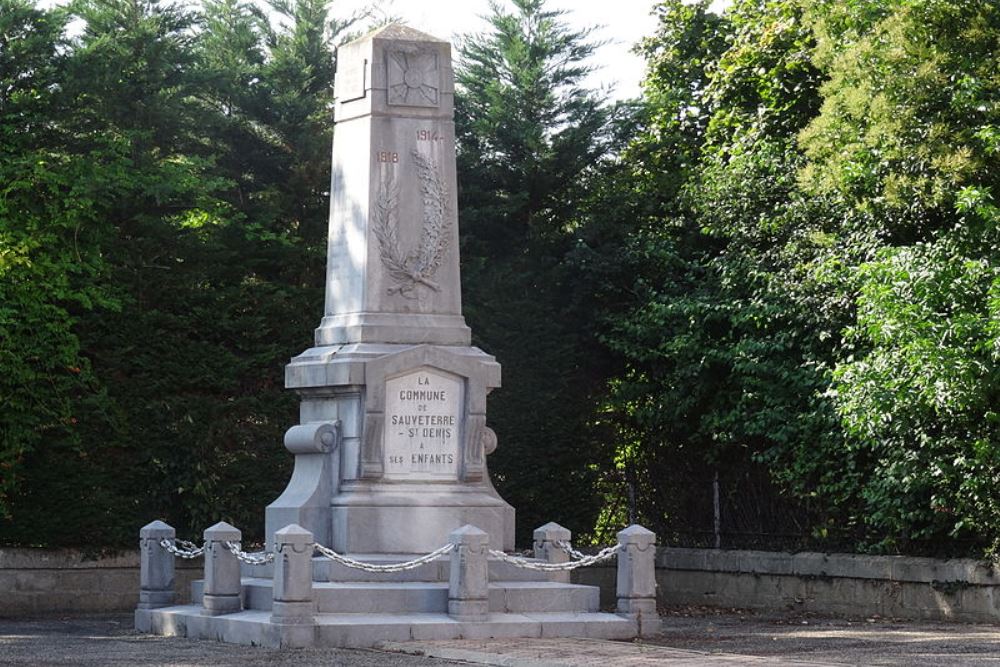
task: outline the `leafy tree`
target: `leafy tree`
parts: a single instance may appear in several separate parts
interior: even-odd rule
[[[938,0],[891,2],[740,1],[719,21],[706,20],[705,5],[660,4],[661,31],[645,45],[651,65],[645,93],[648,120],[622,159],[640,200],[650,201],[658,181],[669,194],[634,235],[642,244],[622,244],[636,275],[634,297],[610,306],[605,341],[625,358],[626,372],[612,383],[612,413],[620,427],[620,456],[635,458],[646,476],[639,505],[663,532],[698,530],[686,517],[709,516],[704,491],[687,500],[680,479],[706,489],[710,470],[748,475],[763,464],[791,526],[768,501],[752,531],[813,529],[813,539],[861,547],[930,550],[946,536],[959,541],[955,550],[985,547],[997,517],[989,480],[995,476],[995,401],[996,183],[996,10],[991,6]],[[736,484],[740,502],[728,502],[723,488],[723,528],[732,530],[748,494]],[[664,491],[663,479],[679,479],[677,485]]]
[[[721,478],[724,532],[795,532],[806,518],[782,501],[772,483],[782,481],[781,470],[772,469],[790,450],[824,435],[831,424],[831,411],[813,397],[826,386],[822,365],[830,346],[807,335],[812,328],[837,329],[829,320],[837,311],[815,310],[823,300],[807,278],[806,264],[815,252],[816,218],[823,214],[822,202],[808,202],[795,194],[799,158],[795,134],[816,112],[820,76],[808,58],[811,35],[801,24],[801,10],[795,2],[738,3],[724,19],[709,12],[706,3],[663,2],[658,7],[659,33],[644,44],[650,68],[644,90],[649,120],[622,159],[635,176],[635,196],[645,202],[666,191],[627,251],[638,268],[627,310],[614,305],[604,340],[626,360],[625,373],[613,383],[612,408],[622,433],[620,457],[640,468],[638,508],[660,531],[689,540],[712,526],[712,482]],[[743,510],[749,496],[757,505],[750,513]],[[770,475],[759,465],[766,459],[772,467]]]
[[[995,65],[1000,46],[1000,9],[991,4],[916,0],[879,7],[862,1],[840,6],[818,1],[813,9],[820,37],[815,56],[828,70],[822,112],[800,135],[810,162],[801,173],[808,192],[838,197],[870,223],[868,230],[846,225],[837,232],[866,253],[850,283],[858,308],[857,322],[847,330],[847,354],[839,359],[831,391],[848,437],[848,446],[831,465],[831,470],[853,469],[872,541],[886,548],[922,549],[951,539],[966,547],[995,549],[1000,503],[993,482],[999,471],[1000,434],[995,407],[1000,396],[997,369],[997,294],[1000,289],[999,213],[993,197],[999,186],[1000,76]]]

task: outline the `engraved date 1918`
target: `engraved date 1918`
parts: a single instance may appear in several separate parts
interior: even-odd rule
[[[375,151],[374,156],[377,163],[399,163],[399,156],[398,152],[386,151]]]

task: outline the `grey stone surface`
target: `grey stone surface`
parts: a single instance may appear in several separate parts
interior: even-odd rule
[[[909,574],[915,581],[867,578],[877,571],[890,571],[878,563],[903,557],[825,554],[829,562],[845,561],[859,564],[854,573],[845,569],[842,576],[772,575],[761,569],[753,572],[711,570],[713,550],[703,550],[702,569],[692,570],[687,555],[682,569],[674,554],[699,550],[659,548],[657,564],[658,596],[662,604],[708,604],[765,609],[791,608],[818,613],[865,613],[904,618],[974,622],[995,622],[1000,616],[995,598],[996,584],[976,583],[993,566],[969,559],[960,570],[971,574],[969,580],[954,579],[937,581],[911,567]],[[130,551],[98,558],[81,552],[0,548],[0,591],[4,591],[0,617],[132,610],[136,606],[139,588],[139,552]],[[447,582],[449,559],[445,558],[417,570],[395,575],[371,575],[335,566],[328,559],[313,560],[318,580],[326,580],[330,571],[340,581],[368,579]],[[615,606],[615,567],[590,567],[574,572],[574,581],[601,587],[603,608]],[[192,599],[190,581],[203,577],[202,559],[176,561],[176,592],[178,604]],[[546,580],[546,574],[523,570],[492,559],[489,564],[491,582],[519,579]],[[261,590],[267,606],[246,600],[246,606],[261,609],[270,608],[272,568],[252,568],[267,579],[267,589],[244,587],[245,595]],[[406,556],[361,555],[365,560],[406,561]],[[771,554],[772,558],[794,561],[795,554]],[[912,586],[930,592],[922,595],[908,592]],[[917,563],[933,559],[907,559]]]
[[[450,541],[456,546],[451,554],[451,564],[448,594],[448,614],[459,621],[485,621],[489,611],[488,565],[487,565],[489,536],[485,532],[472,525],[466,525],[450,533]]]
[[[993,585],[1000,582],[1000,566],[991,562],[968,559],[939,559],[915,557],[804,552],[792,553],[745,550],[721,550],[678,548],[662,548],[658,550],[657,567],[678,570],[757,573],[773,575],[782,575],[853,578],[929,583],[936,581],[963,581],[972,585]]]
[[[600,609],[598,587],[567,584],[556,582],[539,583],[535,582],[504,582],[494,586],[503,593],[503,611],[518,613],[539,612],[570,612],[578,614],[582,612],[596,612]],[[491,591],[495,587],[491,584]],[[496,610],[491,605],[491,610]]]
[[[276,532],[273,587],[273,601],[290,602],[307,602],[313,600],[312,557],[315,542],[312,533],[298,525],[292,524]]]
[[[175,557],[160,545],[163,539],[174,541],[176,534],[174,528],[157,519],[140,529],[139,549],[140,553],[140,588],[138,609],[148,609],[173,605],[176,599],[175,590]]]
[[[363,342],[425,343],[468,346],[470,335],[462,317],[458,257],[457,194],[454,157],[453,80],[449,43],[394,24],[338,49],[338,70],[349,74],[336,80],[336,138],[333,151],[333,178],[327,274],[326,316],[315,334],[317,345]]]
[[[241,595],[240,565],[236,557],[226,546],[226,542],[237,543],[241,541],[241,532],[229,524],[222,521],[204,531],[205,549],[205,572],[203,598],[204,613],[208,615],[228,614],[238,611],[242,608]]]
[[[446,557],[424,564],[416,568],[400,572],[386,573],[372,573],[350,568],[320,556],[315,556],[313,560],[313,579],[317,582],[327,581],[340,582],[390,582],[399,581],[422,582],[426,581],[447,582],[449,577],[450,559]],[[488,563],[490,581],[498,582],[509,581],[549,581],[549,573],[523,569],[490,556]],[[348,555],[363,561],[379,564],[401,563],[423,554],[391,554],[353,553]],[[260,566],[243,566],[243,577],[269,579],[273,578],[273,567],[269,564]]]
[[[701,616],[699,609],[681,608],[666,615],[662,634],[648,640],[662,645],[715,650],[745,651],[761,656],[789,656],[825,658],[839,664],[892,664],[897,665],[981,664],[999,655],[1000,635],[991,625],[965,629],[961,625],[935,626],[884,621],[876,617],[853,622],[848,620],[818,621],[810,614],[766,616],[756,621],[754,614],[708,612]],[[434,640],[519,637],[524,638],[587,637],[593,639],[627,639],[639,632],[638,621],[613,614],[553,612],[492,613],[485,622],[461,622],[440,613],[395,614],[391,613],[320,615],[316,639],[321,645],[382,646],[385,641],[405,642]],[[265,626],[266,613],[250,612],[192,621],[197,608],[181,607],[143,612],[164,617],[158,624],[162,631],[205,637],[220,637],[225,640],[268,644],[272,641]],[[587,653],[569,653],[564,658],[574,665]],[[630,659],[644,655],[641,650],[621,656]],[[525,638],[517,646],[535,647]],[[960,661],[963,653],[971,654],[966,662]],[[543,651],[542,644],[532,650]],[[517,655],[506,650],[503,655]]]
[[[492,493],[492,488],[483,483],[469,484],[432,484],[361,482],[343,484],[342,492],[334,497],[331,513],[334,549],[342,552],[361,553],[417,554],[429,552],[447,543],[449,533],[456,528],[469,523],[480,526],[489,534],[492,548],[505,549],[513,539],[513,509]],[[373,531],[371,526],[378,526],[379,530]]]
[[[291,427],[284,436],[285,447],[295,456],[295,465],[292,476],[284,492],[268,506],[265,513],[266,518],[265,535],[272,536],[282,527],[294,524],[306,527],[321,544],[330,544],[329,503],[337,484],[340,459],[344,456],[341,450],[343,429],[341,420],[335,418],[329,421],[312,421]]]
[[[366,614],[389,613],[445,613],[447,609],[448,595],[448,584],[439,582],[346,582],[319,584],[316,590],[319,611],[323,613],[357,613]]]
[[[992,622],[1000,618],[1000,607],[995,603],[1000,577],[989,575],[997,570],[993,564],[974,560],[940,560],[913,557],[806,553],[797,554],[755,551],[659,548],[656,562],[657,594],[660,604],[687,604],[758,609],[793,609],[809,613],[870,614],[897,618],[978,622]],[[611,605],[615,598],[615,570],[609,567],[595,567],[575,571],[573,581],[600,586],[603,605]]]
[[[420,368],[385,380],[384,457],[385,461],[384,478],[388,480],[419,481],[458,481],[460,472],[459,465],[461,458],[459,440],[464,402],[464,381],[458,376],[432,368]]]
[[[448,613],[448,583],[411,581],[387,582],[348,581],[344,582],[314,582],[312,589],[316,612],[322,614],[434,613]],[[587,586],[549,582],[502,581],[488,583],[489,612],[494,613],[564,612],[571,613],[595,612],[599,610],[599,589],[595,586]],[[267,579],[243,578],[243,600],[247,609],[272,610],[273,582]],[[201,582],[195,582],[195,597],[200,598]]]

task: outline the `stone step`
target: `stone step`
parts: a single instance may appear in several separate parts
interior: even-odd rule
[[[325,558],[317,556],[313,558],[313,579],[318,582],[329,581],[345,582],[350,581],[382,581],[386,582],[423,581],[448,582],[450,568],[450,558],[446,556],[413,569],[395,573],[372,573],[348,567]],[[548,573],[524,569],[494,558],[489,558],[489,579],[499,581],[549,581],[553,576]],[[350,557],[366,563],[385,564],[405,562],[414,559],[419,555],[351,554]],[[269,579],[273,578],[273,564],[255,566],[241,564],[242,576],[247,577]]]
[[[446,613],[448,599],[448,584],[441,582],[316,582],[313,587],[318,613],[325,613]],[[490,582],[489,587],[489,610],[498,613],[547,612],[592,612],[599,610],[599,591],[598,587],[550,582]],[[244,608],[265,611],[272,608],[272,580],[259,578],[243,578]],[[192,600],[202,600],[203,581],[199,580],[192,583]]]
[[[636,636],[637,626],[634,620],[608,613],[535,612],[531,613],[491,613],[486,622],[461,622],[441,613],[383,614],[316,614],[314,626],[297,627],[296,632],[305,634],[312,645],[324,647],[374,648],[385,642],[420,640],[559,637],[579,637],[609,639],[628,639]],[[203,616],[199,605],[184,605],[136,612],[136,630],[162,635],[214,640],[247,645],[278,646],[283,643],[277,626],[270,624],[268,611],[252,610],[220,616]]]

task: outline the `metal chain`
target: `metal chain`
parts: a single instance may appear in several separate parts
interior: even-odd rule
[[[374,573],[391,573],[414,569],[419,566],[432,561],[452,551],[456,545],[449,543],[432,552],[413,560],[401,563],[381,564],[366,563],[347,557],[319,544],[315,545],[316,551],[329,559],[351,568]]]
[[[572,548],[570,543],[563,541],[553,541],[553,544],[567,553],[572,558],[576,560],[581,560],[587,557],[587,555]]]
[[[509,555],[502,551],[494,550],[489,550],[490,555],[512,565],[526,569],[546,572],[561,571],[567,571],[586,566],[592,565],[611,558],[615,556],[619,549],[619,545],[613,545],[602,550],[598,553],[590,556],[585,556],[579,560],[562,563],[552,563],[541,561],[536,561]]]
[[[199,547],[193,543],[188,541],[175,539],[173,542],[166,538],[164,538],[159,541],[160,546],[175,556],[186,559],[193,559],[202,556],[205,550],[205,545]],[[181,545],[179,549],[177,544]]]
[[[500,560],[525,569],[547,572],[572,570],[581,567],[592,565],[614,557],[619,549],[619,545],[612,545],[593,555],[587,555],[573,549],[568,543],[555,540],[554,544],[568,553],[575,560],[564,563],[551,563],[513,556],[499,550],[489,550],[490,555]],[[323,556],[347,567],[373,573],[389,573],[400,572],[416,568],[449,553],[455,548],[454,544],[449,543],[425,555],[404,563],[379,564],[367,563],[347,557],[319,544],[315,545],[315,549]],[[184,540],[171,540],[164,538],[159,542],[160,546],[175,556],[186,559],[193,559],[203,555],[206,548]],[[252,553],[242,551],[239,543],[227,542],[223,544],[239,560],[252,565],[262,565],[272,563],[275,557],[274,553],[265,551]]]
[[[275,557],[274,553],[265,551],[250,553],[242,551],[240,543],[228,542],[223,543],[231,553],[239,560],[251,565],[263,565],[273,562]]]

